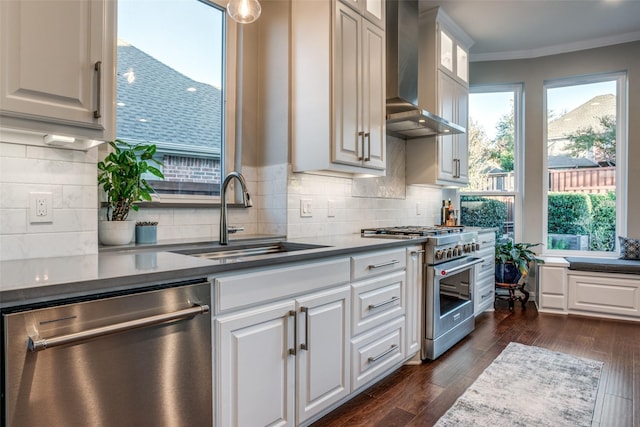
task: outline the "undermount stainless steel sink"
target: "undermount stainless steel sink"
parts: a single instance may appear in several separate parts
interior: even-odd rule
[[[237,260],[274,254],[328,247],[327,246],[311,244],[286,242],[277,242],[246,244],[223,246],[218,245],[177,250],[171,252],[199,257],[212,260]]]

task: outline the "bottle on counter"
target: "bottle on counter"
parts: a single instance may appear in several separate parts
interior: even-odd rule
[[[452,204],[450,199],[449,198],[448,206],[446,225],[448,226],[452,226],[456,225],[455,223],[455,219],[454,208]]]
[[[448,207],[446,205],[446,201],[444,200],[442,200],[442,205],[440,215],[441,213],[440,225],[445,225],[446,223],[448,211]]]

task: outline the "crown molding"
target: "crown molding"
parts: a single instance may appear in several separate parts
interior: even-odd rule
[[[469,58],[470,62],[500,61],[503,60],[529,59],[546,56],[608,46],[640,40],[640,31],[616,35],[570,43],[556,45],[533,49],[502,52],[479,53],[479,54],[470,53]]]

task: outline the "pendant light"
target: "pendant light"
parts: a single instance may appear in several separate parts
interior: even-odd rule
[[[244,24],[253,22],[258,19],[261,13],[261,7],[258,0],[230,0],[227,6],[227,11],[231,18],[239,23]]]

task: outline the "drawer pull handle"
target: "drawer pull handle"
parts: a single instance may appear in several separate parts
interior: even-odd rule
[[[392,265],[397,264],[401,261],[395,260],[391,260],[391,261],[378,264],[369,265],[369,269],[374,269]]]
[[[365,160],[364,155],[364,147],[365,133],[362,131],[358,132],[358,136],[360,136],[361,138],[362,155],[357,156],[357,160],[361,161]]]
[[[374,304],[370,304],[369,307],[370,310],[376,309],[389,304],[392,304],[400,300],[400,297],[395,296],[390,299],[386,301],[380,303]]]
[[[305,314],[305,342],[300,344],[300,349],[303,350],[310,350],[310,344],[309,339],[310,331],[309,312],[309,308],[307,307],[302,307],[301,306],[300,311]]]
[[[368,360],[371,363],[375,362],[395,351],[400,348],[397,344],[393,344],[390,348],[380,354],[376,356],[369,357]]]
[[[93,117],[97,119],[101,118],[101,100],[102,82],[101,84],[102,78],[102,61],[97,61],[94,66],[94,70],[97,76],[97,80],[96,85],[97,89],[96,102],[96,109],[93,113]]]
[[[422,254],[426,252],[424,249],[422,250],[411,251],[411,255],[413,255]]]
[[[297,330],[297,314],[295,310],[290,310],[285,318],[289,319],[293,318],[293,329],[294,333],[293,342],[293,347],[289,348],[288,350],[288,354],[291,355],[296,355]]]

